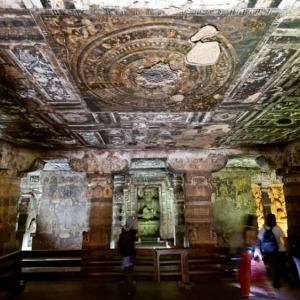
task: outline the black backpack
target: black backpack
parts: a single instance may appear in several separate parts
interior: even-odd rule
[[[120,253],[122,257],[129,256],[134,254],[134,241],[132,241],[132,236],[130,232],[122,231],[122,232],[119,237],[118,245],[119,253]]]
[[[278,251],[277,239],[272,230],[273,227],[269,228],[271,229],[266,229],[266,227],[264,227],[265,229],[265,231],[263,235],[261,246],[262,252],[267,253],[273,253]]]

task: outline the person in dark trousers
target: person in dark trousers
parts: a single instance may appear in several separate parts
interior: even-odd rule
[[[125,292],[128,296],[132,294],[134,290],[133,271],[134,262],[135,256],[135,241],[137,236],[139,236],[139,232],[137,224],[137,219],[134,217],[128,217],[125,225],[122,229],[119,240],[118,245],[120,253],[122,257],[122,265],[124,269],[124,280]]]
[[[270,272],[273,283],[274,288],[280,288],[280,282],[281,270],[285,270],[285,264],[286,248],[284,244],[286,242],[285,235],[281,228],[276,224],[276,218],[274,214],[267,214],[265,221],[265,225],[259,230],[258,237],[263,243],[264,233],[271,228],[274,235],[275,235],[277,243],[277,249],[279,250],[269,253],[264,253],[265,256],[270,269]]]

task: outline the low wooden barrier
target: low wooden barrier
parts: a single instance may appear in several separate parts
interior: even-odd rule
[[[0,274],[3,274],[0,280],[17,283],[22,280],[51,279],[77,277],[93,277],[109,276],[122,278],[123,270],[121,263],[121,258],[117,249],[100,249],[98,250],[44,250],[22,251],[13,253],[0,258]],[[191,288],[191,277],[207,275],[205,276],[230,274],[237,268],[237,262],[230,254],[228,248],[208,247],[202,248],[187,248],[137,249],[137,253],[135,263],[135,275],[139,278],[145,278],[150,279],[156,282],[160,282],[162,278],[180,278],[179,287]]]
[[[18,285],[19,283],[19,279],[21,275],[21,253],[22,252],[18,251],[13,253],[0,257],[0,288],[3,288],[9,285]]]
[[[236,255],[231,254],[229,248],[209,247],[199,247],[201,248],[169,249],[156,249],[157,281],[160,283],[161,277],[170,276],[180,276],[181,280],[178,282],[178,286],[190,289],[193,284],[191,280],[191,277],[223,275],[227,275],[231,276],[234,275],[238,267],[239,259]],[[163,269],[165,264],[167,266],[167,270]],[[173,264],[173,268],[169,267]]]
[[[64,277],[86,277],[117,276],[121,277],[123,273],[123,269],[121,265],[121,258],[117,249],[102,249],[100,250],[54,250],[44,251],[40,250],[28,251],[22,251],[22,269],[21,276],[24,280],[39,278],[44,278],[46,279]],[[136,275],[142,277],[154,278],[154,254],[155,250],[151,249],[138,249],[135,263]]]

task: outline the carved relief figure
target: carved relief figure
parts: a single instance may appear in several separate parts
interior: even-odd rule
[[[264,211],[263,206],[264,204],[262,195],[261,186],[257,184],[254,184],[252,187],[253,196],[254,196],[256,203],[256,211],[258,226],[260,228],[263,226],[264,222]]]
[[[287,216],[285,198],[283,192],[283,184],[272,184],[268,186],[268,195],[271,200],[271,209],[272,213],[276,216],[276,218],[278,221],[287,219]]]
[[[154,219],[158,219],[160,211],[159,210],[159,202],[157,196],[158,196],[155,188],[144,188],[146,189],[139,188],[138,193],[139,197],[143,196],[142,197],[138,202],[138,218],[147,220]]]

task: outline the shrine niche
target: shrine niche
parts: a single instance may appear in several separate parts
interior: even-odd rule
[[[168,169],[166,165],[166,159],[132,159],[129,170],[113,174],[113,207],[112,228],[111,247],[115,246],[118,239],[122,227],[125,223],[128,216],[134,216],[138,218],[139,227],[141,234],[141,243],[151,241],[155,242],[160,241],[169,241],[175,244],[179,242],[181,233],[185,231],[184,211],[183,174],[176,174]]]

